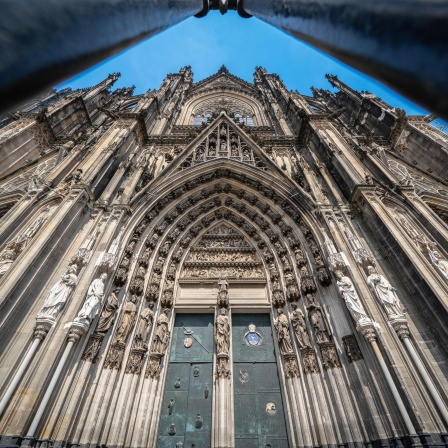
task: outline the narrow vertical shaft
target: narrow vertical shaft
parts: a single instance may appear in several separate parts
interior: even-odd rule
[[[69,355],[74,344],[74,341],[68,341],[67,345],[57,367],[56,371],[54,373],[51,381],[42,400],[29,429],[28,428],[27,437],[34,437],[36,431],[41,419],[44,412],[46,408],[66,362]]]
[[[372,339],[370,342],[372,346],[376,356],[385,376],[393,395],[396,403],[399,409],[408,431],[411,435],[416,434],[415,429],[409,415],[401,398],[387,366],[377,344],[376,340]]]
[[[2,415],[12,396],[29,365],[40,344],[41,339],[35,337],[30,348],[23,360],[19,368],[0,402],[0,416]]]
[[[440,395],[436,389],[421,361],[416,352],[409,338],[404,336],[403,341],[413,361],[432,397],[437,407],[442,415],[444,420],[448,425],[448,412],[447,408]]]

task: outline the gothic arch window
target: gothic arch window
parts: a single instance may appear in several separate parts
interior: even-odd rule
[[[253,108],[247,103],[241,100],[225,97],[216,97],[205,100],[197,105],[193,113],[193,125],[197,126],[205,123],[209,123],[212,118],[218,115],[221,111],[225,111],[229,116],[233,118],[236,123],[240,124],[244,124],[247,126],[253,126],[253,118],[255,115]]]
[[[223,111],[237,123],[252,127],[253,126],[270,126],[271,124],[262,107],[255,99],[246,97],[242,95],[227,92],[223,93],[191,98],[184,105],[177,121],[177,125],[190,125],[199,126],[204,123],[211,123],[208,114],[211,114],[211,120],[218,116]]]

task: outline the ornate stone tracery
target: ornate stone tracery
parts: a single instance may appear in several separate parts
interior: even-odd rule
[[[442,160],[440,133],[427,132],[429,124],[405,116],[369,94],[360,94],[331,76],[340,93],[313,89],[313,98],[288,91],[279,78],[257,67],[253,85],[230,75],[225,67],[208,80],[193,84],[191,68],[185,67],[177,74],[169,75],[160,89],[134,96],[131,89],[108,90],[115,77],[96,87],[80,91],[36,117],[26,117],[31,128],[30,160],[24,164],[25,154],[19,147],[11,167],[20,171],[0,178],[0,268],[2,292],[0,310],[13,335],[12,339],[0,325],[1,366],[13,366],[2,384],[0,435],[11,426],[18,435],[30,429],[39,441],[122,446],[157,446],[164,436],[170,446],[191,444],[182,428],[192,427],[196,438],[206,434],[205,446],[227,447],[249,442],[267,445],[324,446],[377,440],[379,434],[414,434],[412,426],[436,435],[444,409],[430,387],[444,394],[445,358],[438,345],[446,341],[445,314],[439,295],[448,291],[448,268],[443,223],[426,204],[437,207],[443,217],[445,185],[440,180],[440,167],[427,161],[435,154]],[[254,428],[266,417],[269,436],[245,438],[238,428],[253,420]],[[13,126],[3,131],[6,146],[25,131]],[[282,414],[286,414],[284,436],[270,439]],[[434,140],[424,158],[419,139],[422,135]],[[186,314],[194,326],[206,316],[204,327],[181,325]],[[61,377],[46,380],[49,369]],[[183,396],[197,400],[185,407]],[[177,417],[184,407],[195,412]],[[190,124],[199,114],[201,123]]]

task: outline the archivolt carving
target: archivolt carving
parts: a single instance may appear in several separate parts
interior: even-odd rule
[[[137,227],[126,246],[123,257],[115,277],[115,284],[125,284],[131,258],[135,255],[139,240],[149,224],[162,214],[153,227],[153,231],[146,236],[138,255],[136,268],[129,286],[129,292],[139,296],[143,294],[146,272],[150,267],[151,276],[146,287],[145,299],[155,303],[160,297],[161,306],[168,309],[174,305],[174,283],[179,264],[192,243],[197,240],[184,262],[181,278],[191,275],[205,278],[216,279],[223,275],[245,278],[264,278],[264,270],[255,248],[244,242],[246,238],[227,225],[214,226],[209,232],[205,230],[218,220],[224,219],[240,228],[257,244],[269,269],[273,304],[277,309],[284,306],[286,297],[290,302],[300,299],[299,286],[295,277],[293,264],[289,254],[294,252],[294,257],[299,268],[302,292],[308,295],[310,319],[314,326],[318,343],[331,343],[331,336],[326,318],[312,295],[317,290],[298,237],[294,233],[293,227],[275,210],[261,198],[231,184],[215,184],[194,193],[163,213],[172,202],[200,184],[217,178],[216,174],[191,181],[160,198]],[[310,230],[292,206],[282,199],[272,190],[244,177],[238,179],[257,189],[267,199],[278,204],[299,226],[315,258],[319,263],[320,251]],[[145,348],[144,341],[138,345],[134,340],[126,367],[127,373],[138,373],[142,370]],[[160,374],[163,354],[159,351],[162,341],[158,341],[154,346],[148,361],[146,375],[155,378]],[[110,348],[105,366],[111,368],[121,368],[126,344],[117,340]],[[285,354],[285,363],[291,376],[298,375],[297,360]],[[306,371],[318,371],[314,352],[306,354]],[[303,334],[304,350],[309,346]],[[276,258],[272,255],[269,246],[276,252]],[[259,228],[267,240],[260,237]],[[282,278],[287,289],[281,286]],[[289,247],[285,247],[281,240],[285,241]]]

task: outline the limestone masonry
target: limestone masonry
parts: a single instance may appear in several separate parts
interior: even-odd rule
[[[312,89],[312,97],[288,90],[279,76],[257,66],[252,84],[235,77],[224,66],[212,76],[195,84],[190,66],[167,76],[159,89],[135,96],[133,87],[113,89],[119,73],[88,89],[53,91],[0,118],[0,443],[2,447],[165,448],[343,448],[448,447],[448,136],[430,124],[433,116],[409,116],[368,92],[355,91],[334,76],[326,75],[333,90]]]

